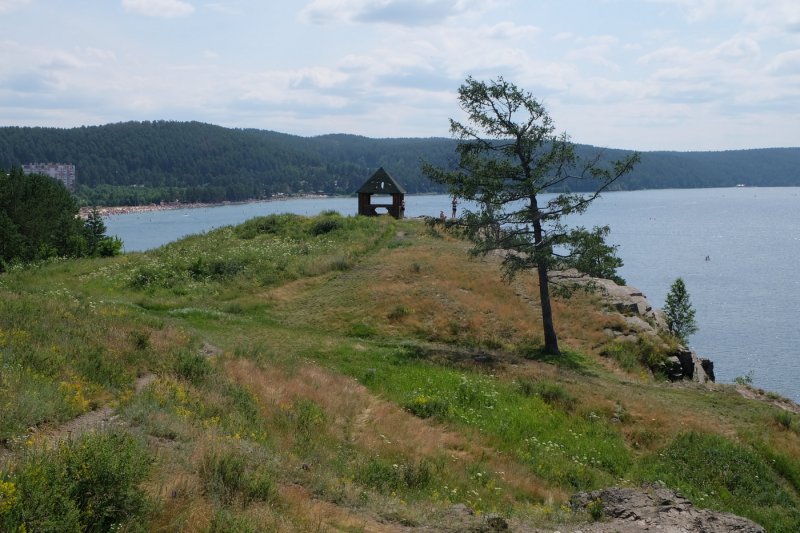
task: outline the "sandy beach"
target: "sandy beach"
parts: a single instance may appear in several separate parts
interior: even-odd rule
[[[97,208],[101,216],[105,217],[117,215],[179,209],[186,209],[232,205],[240,205],[264,202],[269,202],[293,199],[310,198],[327,198],[330,196],[318,194],[304,194],[302,195],[282,195],[264,199],[256,199],[237,202],[230,201],[214,203],[198,203],[164,202],[156,204],[129,206],[114,206],[106,207],[98,206]],[[81,207],[79,211],[79,216],[85,220],[94,207]]]

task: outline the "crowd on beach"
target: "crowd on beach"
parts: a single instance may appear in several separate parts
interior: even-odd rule
[[[131,206],[123,206],[97,207],[98,212],[104,217],[115,215],[135,213],[141,213],[164,210],[208,207],[213,204],[201,203],[162,202],[158,204],[154,204]],[[86,218],[90,212],[95,208],[91,207],[83,207],[79,209],[79,214],[82,218]]]
[[[328,195],[320,194],[302,194],[290,195],[280,193],[268,199],[255,200],[240,202],[234,202],[228,201],[213,203],[204,203],[200,202],[190,203],[183,203],[178,201],[172,202],[161,202],[157,204],[153,204],[130,206],[122,206],[96,207],[102,217],[117,215],[177,209],[186,209],[218,206],[223,205],[251,203],[258,201],[265,201],[286,200],[294,198],[324,198]],[[81,207],[78,215],[85,220],[94,207]]]

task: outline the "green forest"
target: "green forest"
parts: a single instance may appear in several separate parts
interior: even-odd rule
[[[228,128],[197,122],[145,121],[72,128],[0,127],[0,169],[36,162],[56,162],[76,164],[77,200],[81,205],[136,205],[162,201],[205,202],[236,201],[269,197],[279,194],[323,193],[328,194],[352,194],[378,167],[383,166],[412,194],[445,191],[421,173],[422,160],[443,168],[455,166],[455,140],[446,138],[372,138],[342,134],[303,137],[265,130]],[[800,147],[714,152],[645,152],[636,170],[614,185],[616,189],[628,190],[637,189],[748,186],[800,186]],[[619,159],[632,151],[609,149],[602,151],[602,158]],[[578,155],[591,157],[602,149],[579,144]],[[576,182],[566,184],[578,192],[581,186]]]

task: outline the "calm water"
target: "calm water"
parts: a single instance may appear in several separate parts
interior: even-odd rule
[[[619,273],[631,284],[641,289],[654,306],[661,307],[672,282],[680,275],[685,280],[700,329],[689,341],[696,352],[715,361],[718,382],[731,382],[735,377],[752,373],[754,384],[800,401],[800,329],[796,321],[800,305],[800,278],[795,271],[800,262],[800,188],[732,188],[622,192],[606,194],[575,222],[587,226],[610,224],[610,241],[619,246],[619,254],[626,263]],[[287,212],[308,215],[331,209],[346,215],[354,214],[358,206],[355,198],[303,199],[113,216],[107,219],[108,232],[123,239],[126,251],[139,251],[153,248],[185,236],[262,215]],[[449,213],[450,204],[447,196],[410,196],[406,198],[406,216],[437,215],[442,210]]]

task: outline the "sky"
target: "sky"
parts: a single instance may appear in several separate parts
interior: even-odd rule
[[[372,137],[449,137],[449,118],[465,121],[457,100],[458,88],[468,76],[487,82],[501,76],[532,94],[549,111],[558,132],[566,132],[574,142],[638,150],[714,150],[800,146],[800,2],[794,0],[79,0],[0,0],[0,126],[74,127],[143,120],[199,121],[228,127],[264,129],[305,136],[344,132]]]

